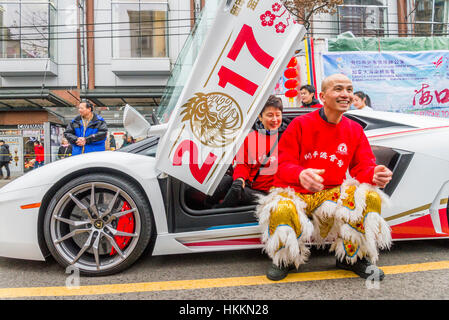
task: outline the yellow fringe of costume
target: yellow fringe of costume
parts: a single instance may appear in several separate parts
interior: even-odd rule
[[[256,212],[262,231],[262,241],[264,245],[264,249],[276,265],[287,266],[293,264],[297,267],[307,261],[310,251],[306,244],[312,242],[317,244],[332,243],[330,250],[335,252],[338,259],[353,263],[359,258],[367,257],[374,265],[378,258],[378,250],[389,248],[391,244],[391,228],[381,216],[382,207],[389,204],[389,198],[379,189],[369,184],[360,184],[352,178],[346,180],[341,186],[311,194],[296,194],[292,188],[274,188],[267,196],[261,197]]]

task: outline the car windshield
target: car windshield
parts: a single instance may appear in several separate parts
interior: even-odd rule
[[[195,25],[187,39],[179,55],[169,78],[157,112],[157,116],[160,123],[164,123],[168,122],[170,116],[176,105],[182,90],[188,81],[190,74],[199,52],[206,37],[207,32],[213,23],[220,0],[209,0],[201,12],[200,16],[197,20]]]

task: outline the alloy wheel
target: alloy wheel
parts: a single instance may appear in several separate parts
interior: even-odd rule
[[[78,185],[65,192],[58,201],[51,214],[50,227],[51,240],[57,253],[66,263],[84,271],[106,271],[115,267],[126,260],[128,256],[132,253],[138,242],[142,226],[138,207],[129,194],[122,189],[113,184],[105,182],[90,182]]]

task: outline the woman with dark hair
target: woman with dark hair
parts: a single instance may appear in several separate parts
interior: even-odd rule
[[[268,99],[259,115],[253,131],[249,133],[234,160],[234,167],[232,175],[225,175],[213,196],[209,197],[206,201],[210,204],[215,203],[225,195],[223,201],[214,207],[218,208],[231,207],[256,204],[259,195],[263,195],[267,194],[272,185],[273,177],[277,170],[277,144],[281,133],[285,128],[282,117],[283,107],[282,100],[272,94]]]
[[[358,110],[373,110],[371,103],[370,97],[368,95],[361,91],[358,91],[354,93],[353,106]]]

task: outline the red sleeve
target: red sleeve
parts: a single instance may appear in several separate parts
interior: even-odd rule
[[[251,167],[248,150],[249,146],[248,145],[248,137],[247,135],[243,144],[239,150],[234,160],[236,165],[235,164],[233,175],[233,180],[235,180],[239,178],[243,178],[245,180],[249,180],[250,176]]]
[[[361,183],[368,183],[373,184],[374,169],[376,165],[376,160],[374,155],[370,146],[367,138],[363,131],[362,131],[360,135],[359,143],[357,147],[352,160],[350,164],[349,169],[350,175]]]
[[[249,165],[244,163],[245,164],[237,164],[235,168],[234,167],[233,180],[239,179],[237,178],[243,178],[245,181],[250,179],[250,172],[251,170]]]
[[[302,134],[301,129],[300,121],[294,120],[287,128],[284,132],[279,142],[278,153],[278,170],[277,174],[280,179],[286,183],[295,185],[299,185],[299,175],[304,168],[300,164],[300,158]]]

